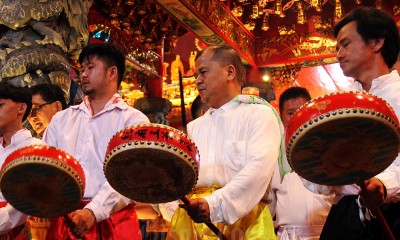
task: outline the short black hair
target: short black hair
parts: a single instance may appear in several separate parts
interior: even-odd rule
[[[391,68],[397,60],[399,52],[400,46],[400,42],[398,29],[395,22],[392,17],[388,13],[383,10],[378,9],[370,7],[357,7],[350,12],[342,19],[337,23],[334,29],[334,34],[336,38],[341,29],[350,22],[355,21],[357,25],[357,31],[358,33],[366,43],[370,40],[379,39],[384,39],[384,43],[382,47],[381,53],[387,66]]]
[[[212,51],[213,54],[212,59],[213,61],[218,62],[221,66],[223,65],[227,65],[231,64],[235,67],[236,71],[236,78],[240,85],[243,85],[245,74],[245,69],[242,63],[241,58],[239,54],[235,49],[228,45],[217,45],[213,46],[210,46],[204,49],[198,53],[195,59],[196,60],[201,56],[203,55],[205,51]]]
[[[84,59],[89,60],[93,56],[95,56],[104,62],[108,68],[116,65],[118,73],[118,85],[119,87],[124,77],[125,69],[125,54],[119,48],[114,45],[107,43],[101,43],[99,44],[91,44],[83,48],[80,54],[79,58],[79,62],[81,65]]]
[[[52,84],[48,84],[44,83],[46,84],[39,84],[31,87],[32,95],[36,95],[37,94],[41,96],[46,103],[51,103],[57,101],[61,102],[62,108],[63,110],[69,107],[65,99],[65,97],[64,92],[59,85]]]
[[[27,87],[18,87],[14,85],[4,81],[0,81],[0,99],[7,99],[11,100],[16,103],[24,103],[28,106],[27,107],[22,120],[24,122],[27,118],[30,113],[32,106],[32,95],[31,90]]]
[[[279,110],[281,114],[282,114],[284,103],[289,100],[292,99],[300,98],[300,97],[305,99],[308,101],[312,100],[311,99],[311,97],[307,89],[302,87],[295,86],[293,87],[288,88],[280,95],[279,100]]]
[[[198,95],[193,102],[191,106],[191,114],[193,119],[200,117],[200,111],[202,110],[206,110],[210,107],[208,105],[201,101],[201,99],[200,95]]]

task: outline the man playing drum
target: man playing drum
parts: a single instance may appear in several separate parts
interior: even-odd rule
[[[325,221],[334,199],[334,194],[331,196],[326,196],[314,193],[305,188],[298,174],[294,172],[287,173],[281,182],[279,175],[279,169],[275,168],[272,184],[272,195],[271,212],[275,213],[276,219],[275,226],[278,230],[277,236],[281,239],[291,239],[290,236],[294,234],[300,238],[315,239],[319,239],[320,234]],[[296,110],[311,99],[309,92],[304,88],[295,86],[287,89],[280,95],[279,102],[279,109],[282,122],[285,127]]]
[[[391,16],[382,10],[372,8],[358,7],[348,14],[335,26],[334,32],[337,39],[337,57],[344,74],[355,79],[356,90],[364,90],[385,100],[392,106],[398,118],[400,118],[400,78],[397,71],[389,71],[397,59],[399,52],[399,34],[395,23]],[[387,207],[394,217],[393,221],[387,221],[396,239],[400,239],[400,202],[400,159],[399,155],[386,170],[372,178],[365,181],[366,188],[362,190],[357,184],[336,187],[332,186],[325,186],[306,183],[307,187],[311,190],[322,193],[334,192],[347,196],[341,199],[337,205],[341,208],[333,206],[321,235],[321,239],[347,239],[351,236],[355,239],[365,239],[365,226],[371,225],[370,230],[376,232],[371,237],[378,240],[382,235],[382,230],[374,220],[374,216],[370,216],[369,211],[365,211],[364,206],[371,210],[381,207],[383,213]],[[343,219],[348,219],[352,216],[356,219],[349,224]],[[343,211],[350,208],[357,209],[357,212]],[[365,219],[372,219],[372,224],[370,225]],[[346,212],[346,218],[339,213]],[[362,198],[357,202],[357,194]],[[357,203],[361,207],[358,213]],[[340,222],[333,219],[340,219]]]
[[[257,97],[240,95],[244,71],[239,54],[233,48],[226,46],[212,46],[199,53],[195,63],[196,82],[202,101],[211,107],[203,116],[189,123],[188,128],[188,134],[194,141],[200,153],[200,163],[199,178],[195,189],[189,197],[192,201],[187,205],[183,205],[175,211],[168,236],[169,239],[217,239],[216,235],[203,223],[209,222],[216,223],[218,227],[228,239],[276,239],[271,216],[267,204],[263,199],[268,187],[280,153],[280,141],[283,128],[277,116],[272,107],[265,104],[246,104]]]
[[[32,95],[29,89],[27,88],[16,87],[6,82],[2,81],[0,84],[0,166],[3,165],[4,161],[10,153],[20,148],[28,145],[43,144],[42,140],[35,138],[33,138],[30,131],[22,127],[22,123],[27,119],[32,107]],[[18,211],[6,202],[2,194],[0,192],[0,238],[13,239],[17,238],[24,239],[30,239],[26,231],[22,231],[23,227],[17,228],[17,226],[24,224],[28,217]]]
[[[94,44],[86,47],[82,50],[79,59],[81,66],[81,87],[86,96],[80,105],[73,106],[55,115],[46,129],[43,140],[48,144],[59,148],[74,156],[84,169],[86,180],[86,187],[82,207],[68,215],[75,226],[72,230],[75,236],[83,236],[87,239],[141,239],[141,235],[138,221],[134,207],[128,198],[122,196],[113,189],[106,180],[103,171],[103,164],[108,143],[115,133],[122,129],[135,124],[149,123],[148,118],[141,112],[127,105],[117,92],[119,86],[122,80],[125,69],[125,55],[113,45],[105,44]],[[53,219],[46,239],[75,239],[68,227],[64,217]]]

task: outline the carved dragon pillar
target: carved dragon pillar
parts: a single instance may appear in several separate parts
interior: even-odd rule
[[[6,81],[18,86],[31,86],[42,83],[51,83],[60,85],[67,96],[70,88],[70,66],[75,64],[81,49],[88,43],[87,20],[87,15],[92,4],[93,0],[2,0],[0,6],[0,81]]]

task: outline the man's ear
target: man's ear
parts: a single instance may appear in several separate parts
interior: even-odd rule
[[[24,115],[27,109],[27,104],[25,103],[20,103],[18,111],[19,114]]]
[[[110,77],[111,79],[119,77],[118,76],[118,71],[116,66],[112,66],[110,69]]]
[[[232,65],[228,65],[227,69],[228,73],[228,81],[234,80],[236,77],[236,70],[234,66]]]
[[[62,105],[60,101],[53,102],[55,103],[56,110],[57,112],[62,110]]]
[[[382,48],[385,41],[385,39],[383,38],[379,38],[381,39],[377,39],[371,40],[373,49],[375,50],[373,51],[380,51]]]

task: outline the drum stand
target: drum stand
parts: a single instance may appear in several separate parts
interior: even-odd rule
[[[223,234],[214,224],[210,222],[206,222],[205,224],[216,234],[219,239],[223,240],[227,240],[229,239],[225,236]],[[190,204],[190,199],[185,196],[180,200],[185,204]]]
[[[372,214],[375,216],[376,216],[376,218],[383,231],[388,238],[390,240],[396,240],[387,223],[382,213],[379,208],[375,208],[377,209],[370,209]],[[366,185],[364,181],[360,181],[359,185],[362,190],[366,189]]]

